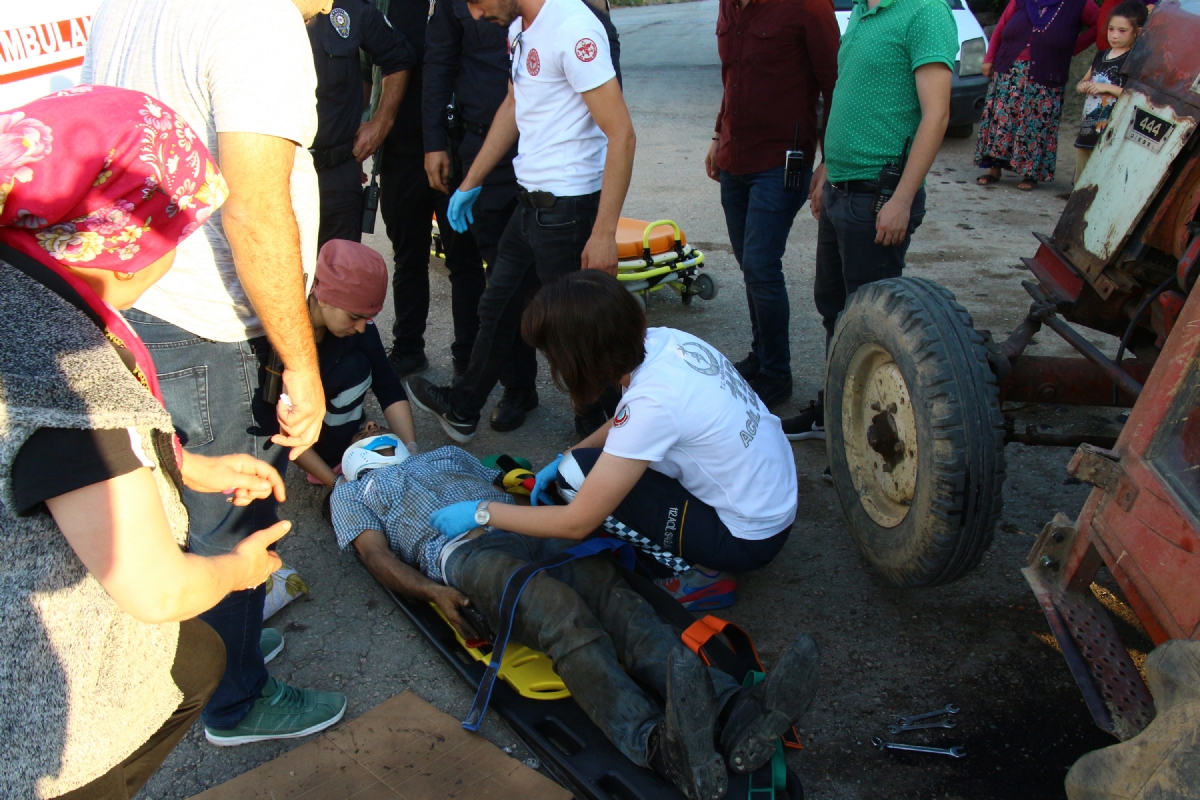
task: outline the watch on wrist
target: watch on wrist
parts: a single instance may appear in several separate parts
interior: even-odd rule
[[[479,526],[485,526],[489,524],[490,520],[490,512],[488,508],[490,501],[481,501],[474,513],[474,521]]]

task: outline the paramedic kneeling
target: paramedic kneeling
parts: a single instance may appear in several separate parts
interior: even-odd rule
[[[474,502],[457,503],[434,514],[430,522],[447,536],[459,535],[480,523],[535,537],[584,538],[599,528],[633,543],[679,574],[661,584],[692,610],[725,607],[735,600],[736,582],[722,572],[742,572],[766,566],[784,546],[797,512],[797,484],[793,456],[780,424],[729,361],[712,346],[687,333],[669,328],[647,328],[642,308],[614,277],[596,271],[583,271],[543,286],[524,313],[523,337],[544,354],[557,384],[567,389],[576,408],[592,401],[610,382],[624,388],[614,418],[538,474],[532,500],[536,506],[553,480],[571,501],[567,506],[522,507]]]

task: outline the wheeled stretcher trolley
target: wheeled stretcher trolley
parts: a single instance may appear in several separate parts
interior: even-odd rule
[[[618,258],[618,279],[639,301],[643,307],[650,293],[669,287],[677,292],[684,304],[689,304],[694,296],[706,301],[717,297],[718,285],[710,274],[698,271],[704,266],[704,253],[689,245],[680,226],[672,220],[660,220],[652,222],[623,217],[619,220],[617,232]],[[446,258],[436,217],[432,221],[431,256]]]

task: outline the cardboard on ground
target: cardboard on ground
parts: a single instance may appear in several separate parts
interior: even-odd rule
[[[549,800],[571,800],[571,793],[504,753],[481,736],[464,731],[459,722],[407,690],[348,723],[344,723],[324,735],[230,781],[195,796],[196,800],[391,800],[441,800],[445,798],[545,798]]]

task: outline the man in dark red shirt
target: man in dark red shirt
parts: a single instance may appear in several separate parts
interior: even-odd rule
[[[751,352],[735,365],[769,408],[779,404],[792,395],[789,336],[790,309],[781,261],[795,215],[806,200],[815,150],[823,137],[824,122],[817,119],[818,96],[828,109],[837,75],[839,30],[830,0],[721,0],[716,30],[723,82],[723,95],[712,144],[705,160],[707,175],[721,184],[721,197],[731,245],[744,276],[752,333]],[[785,188],[785,157],[788,150],[803,150],[803,172],[794,189]]]

